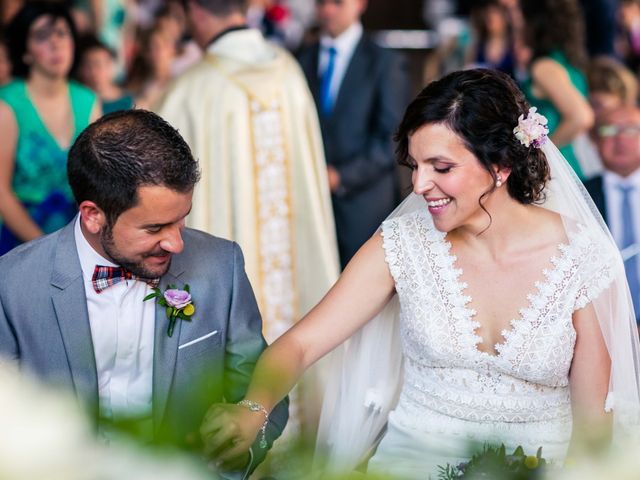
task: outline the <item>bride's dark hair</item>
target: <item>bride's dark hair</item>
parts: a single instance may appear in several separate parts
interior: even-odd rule
[[[467,149],[475,155],[484,169],[488,171],[494,180],[494,186],[497,179],[492,166],[512,169],[507,181],[507,188],[511,197],[523,204],[541,203],[544,199],[543,190],[549,178],[549,167],[544,153],[538,148],[525,146],[514,136],[513,129],[517,126],[519,115],[528,115],[529,105],[521,92],[510,77],[500,72],[486,69],[473,69],[454,72],[426,86],[410,104],[395,134],[397,160],[401,165],[411,166],[408,149],[411,135],[426,124],[444,124],[462,138]],[[485,193],[483,197],[494,190],[495,186]]]

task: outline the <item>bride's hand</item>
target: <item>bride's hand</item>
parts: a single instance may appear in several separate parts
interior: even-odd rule
[[[247,454],[264,422],[264,416],[261,411],[256,412],[235,404],[213,404],[207,412],[200,428],[200,432],[204,447],[204,455],[216,462],[217,467],[223,470],[235,470],[245,467],[248,460]]]

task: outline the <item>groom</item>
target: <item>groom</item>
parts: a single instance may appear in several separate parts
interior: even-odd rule
[[[69,151],[68,172],[70,184],[79,207],[79,215],[62,230],[19,247],[0,258],[0,356],[18,361],[22,368],[52,384],[72,389],[95,416],[101,428],[121,421],[145,433],[149,441],[171,441],[182,445],[198,443],[200,422],[212,402],[239,402],[245,394],[255,362],[266,345],[261,333],[261,319],[251,287],[244,272],[243,256],[238,245],[183,226],[191,207],[193,189],[199,177],[198,165],[180,134],[156,114],[140,110],[131,110],[108,115],[86,128]],[[244,477],[267,453],[256,442],[250,451],[223,463],[222,469],[242,472],[233,477]],[[177,310],[166,309],[164,297],[145,300],[155,286],[163,293],[170,287],[190,291],[190,306],[177,305]],[[269,445],[280,435],[288,416],[285,402],[272,411],[266,433]],[[169,317],[178,312],[173,331],[169,333]]]

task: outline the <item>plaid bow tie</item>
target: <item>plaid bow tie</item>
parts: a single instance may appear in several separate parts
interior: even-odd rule
[[[133,280],[142,281],[153,287],[157,287],[161,278],[145,278],[135,275],[123,267],[116,267],[96,265],[94,271],[92,278],[92,284],[94,289],[98,294],[109,287],[114,285],[124,280]]]

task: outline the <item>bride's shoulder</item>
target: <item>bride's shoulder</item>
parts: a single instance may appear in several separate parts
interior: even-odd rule
[[[395,216],[384,221],[381,227],[381,234],[383,241],[383,245],[387,259],[403,257],[409,252],[414,252],[422,248],[432,249],[434,244],[442,243],[444,234],[436,229],[430,214],[424,209],[422,209]]]
[[[575,251],[578,255],[587,250],[593,250],[595,245],[607,245],[612,242],[607,239],[608,234],[605,227],[598,224],[595,221],[588,225],[575,219],[544,208],[540,208],[534,207],[534,214],[537,216],[536,221],[537,226],[536,231],[536,237],[552,244],[561,245],[565,248],[570,248]]]
[[[555,238],[559,249],[562,253],[561,260],[577,267],[577,271],[581,272],[582,276],[589,277],[596,275],[610,278],[610,269],[619,254],[617,248],[605,226],[596,222],[584,223],[573,218],[561,215],[547,210],[542,209],[548,221],[546,227],[550,233],[550,238]]]
[[[400,228],[404,230],[408,228],[426,229],[427,231],[436,230],[431,216],[426,209],[421,209],[409,212],[386,219],[382,224],[382,231],[388,231],[394,229]]]
[[[530,238],[542,241],[552,247],[556,247],[561,244],[569,242],[569,235],[566,227],[565,218],[555,212],[542,208],[534,206],[529,206],[533,221],[529,222],[531,229],[529,233]]]

